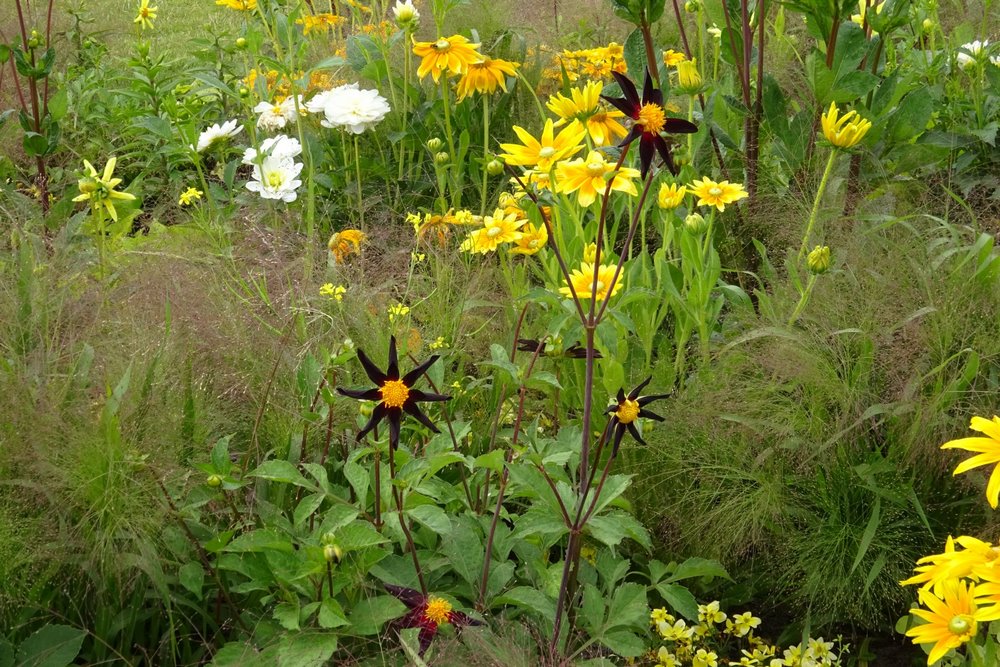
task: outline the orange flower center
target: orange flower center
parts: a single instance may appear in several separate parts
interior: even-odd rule
[[[664,128],[666,119],[664,109],[658,104],[648,103],[643,105],[639,112],[636,122],[643,126],[644,132],[657,134]]]
[[[627,398],[623,403],[620,403],[618,409],[615,413],[619,421],[624,424],[629,424],[633,422],[638,418],[640,409],[638,402]]]
[[[445,623],[449,622],[450,614],[452,610],[452,606],[448,601],[438,597],[432,596],[428,599],[427,607],[424,614],[427,619],[437,624]]]
[[[404,404],[409,397],[410,389],[400,380],[387,380],[380,389],[383,404],[389,408],[402,408]]]

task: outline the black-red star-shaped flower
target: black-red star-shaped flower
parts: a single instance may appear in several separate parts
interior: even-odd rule
[[[481,621],[473,618],[462,612],[454,611],[450,602],[434,595],[426,596],[414,589],[388,584],[384,584],[387,591],[406,605],[409,610],[405,616],[394,622],[391,626],[397,631],[408,628],[420,628],[419,636],[420,654],[425,652],[436,635],[439,625],[449,623],[457,628],[482,625]]]
[[[620,98],[602,97],[634,121],[631,131],[619,145],[623,147],[638,139],[640,152],[641,174],[644,179],[652,164],[656,151],[660,154],[669,171],[676,176],[677,172],[671,156],[671,146],[661,134],[693,133],[697,131],[696,125],[684,119],[667,117],[663,103],[663,92],[654,87],[650,74],[647,68],[642,97],[639,97],[636,87],[632,81],[619,72],[612,72],[625,97]]]
[[[369,359],[360,348],[357,352],[358,358],[370,380],[378,386],[373,388],[355,390],[351,389],[337,388],[338,393],[354,399],[379,401],[373,410],[370,419],[357,436],[358,441],[372,430],[384,419],[388,420],[390,447],[393,451],[398,445],[401,420],[404,412],[415,418],[434,432],[440,431],[420,408],[418,402],[433,402],[450,400],[450,396],[421,391],[413,388],[418,379],[440,358],[435,354],[401,377],[399,369],[395,336],[390,338],[388,367],[384,373]]]
[[[622,388],[618,391],[615,403],[606,410],[606,414],[612,415],[608,426],[613,432],[613,440],[612,457],[616,456],[625,433],[627,430],[638,443],[645,445],[646,444],[635,424],[639,417],[648,418],[663,422],[663,417],[644,408],[651,402],[668,397],[669,394],[642,396],[638,394],[651,382],[651,376],[626,395]]]

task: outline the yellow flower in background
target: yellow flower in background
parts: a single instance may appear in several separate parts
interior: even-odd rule
[[[596,146],[610,145],[627,134],[627,129],[616,119],[623,118],[624,114],[616,109],[606,110],[601,104],[601,95],[604,83],[600,81],[591,81],[583,88],[574,88],[570,90],[571,98],[561,94],[550,96],[546,107],[561,119],[555,123],[556,128],[574,119],[584,123],[588,133]]]
[[[602,265],[598,267],[597,280],[594,282],[594,271],[595,265],[584,261],[579,268],[572,271],[569,282],[573,287],[579,300],[595,298],[602,300],[609,297],[608,292],[613,280],[615,284],[609,296],[613,296],[619,292],[623,285],[623,276],[619,275],[618,280],[614,281],[616,266]],[[569,286],[560,287],[560,294],[572,299],[572,293]]]
[[[944,585],[947,581],[970,577],[977,579],[992,572],[1000,571],[994,567],[998,562],[1000,551],[989,543],[970,536],[961,536],[956,539],[949,536],[943,553],[924,557],[918,560],[914,569],[915,575],[901,582],[902,586],[918,584],[924,589],[932,590],[936,596],[941,597]]]
[[[361,244],[366,240],[366,236],[362,231],[355,229],[348,229],[333,234],[328,241],[328,248],[335,261],[339,263],[344,261],[347,256],[351,254],[360,254]]]
[[[179,197],[178,205],[182,207],[191,205],[194,202],[201,199],[203,192],[193,187],[188,187]]]
[[[994,416],[991,421],[982,417],[973,416],[970,423],[970,429],[983,434],[987,437],[968,437],[949,441],[942,445],[941,449],[963,449],[977,454],[967,459],[958,465],[953,474],[958,475],[980,466],[1000,463],[1000,417]],[[1000,466],[996,466],[991,473],[986,488],[986,497],[992,508],[996,509],[1000,498]]]
[[[438,336],[434,341],[429,344],[429,349],[434,350],[446,349],[450,347],[449,343],[447,341],[443,336]]]
[[[216,5],[225,7],[239,11],[252,11],[257,9],[257,0],[216,0]]]
[[[137,15],[134,20],[134,23],[139,23],[142,30],[149,29],[153,29],[153,22],[157,17],[158,6],[149,6],[149,0],[141,0]]]
[[[686,186],[674,183],[670,184],[663,183],[660,187],[657,200],[658,207],[665,210],[678,208],[682,203],[687,193]]]
[[[527,187],[533,186],[539,190],[551,190],[551,174],[547,171],[540,171],[536,169],[528,171],[522,176],[522,180]],[[526,193],[518,189],[515,193],[526,197]],[[513,181],[514,185],[518,185],[516,181]]]
[[[343,301],[343,296],[347,291],[345,287],[341,285],[334,286],[332,283],[326,283],[320,287],[319,292],[321,295],[326,296],[338,302]]]
[[[581,158],[576,160],[560,162],[556,167],[556,192],[569,194],[576,192],[579,204],[584,207],[590,206],[598,197],[603,195],[608,186],[610,174],[616,172],[610,179],[611,190],[624,192],[633,196],[638,195],[633,179],[640,177],[640,172],[634,168],[622,167],[615,172],[616,164],[607,162],[602,154],[592,150],[585,159]]]
[[[588,244],[584,247],[582,259],[583,262],[592,264],[596,261],[597,251],[597,244],[592,242]]]
[[[296,20],[295,23],[303,26],[303,34],[307,36],[314,32],[319,32],[326,33],[332,28],[345,22],[346,20],[343,16],[335,15],[331,13],[321,13],[313,15],[306,15]]]
[[[131,201],[136,199],[135,195],[129,193],[116,191],[114,188],[122,182],[122,178],[112,178],[117,161],[116,157],[110,157],[106,163],[103,173],[99,175],[97,171],[89,161],[84,160],[84,166],[87,172],[85,176],[78,181],[78,187],[81,194],[74,198],[74,202],[89,200],[92,208],[95,212],[102,207],[106,210],[112,220],[117,222],[119,217],[113,201]]]
[[[357,9],[363,13],[371,14],[372,10],[369,6],[365,5],[357,0],[345,0],[348,5],[353,8]]]
[[[680,52],[670,49],[663,52],[663,62],[666,67],[676,67],[679,63],[684,62],[687,58],[683,52]]]
[[[745,613],[736,614],[732,617],[731,621],[727,621],[727,630],[739,637],[744,637],[761,625],[762,620],[758,617],[754,616],[752,612],[743,612]]]
[[[906,635],[913,638],[914,644],[934,644],[929,652],[927,664],[932,665],[941,660],[949,650],[957,648],[969,641],[977,634],[979,621],[989,620],[985,611],[979,610],[977,606],[975,584],[952,580],[943,585],[942,596],[938,596],[927,590],[919,590],[919,601],[928,609],[912,609],[911,613],[927,622],[907,630]]]
[[[582,143],[587,132],[583,125],[575,120],[555,135],[553,121],[548,118],[539,139],[535,139],[527,130],[517,125],[512,128],[524,145],[501,143],[501,148],[507,152],[500,155],[509,165],[529,167],[535,167],[546,172],[557,162],[578,153],[583,147]]]
[[[683,92],[690,95],[696,94],[700,90],[702,83],[702,79],[697,66],[697,59],[681,61],[677,64],[678,84],[679,89]]]
[[[424,242],[428,237],[435,237],[439,245],[444,246],[450,234],[450,226],[479,224],[482,220],[482,216],[474,215],[470,210],[449,210],[445,215],[426,213],[422,215],[410,213],[405,219],[413,225],[416,238],[418,243]]]
[[[517,63],[499,59],[487,59],[469,64],[464,73],[456,84],[457,100],[462,101],[473,93],[492,94],[500,87],[503,91],[507,93],[506,76],[516,76],[517,68],[521,66]]]
[[[388,317],[390,322],[394,322],[397,317],[403,317],[409,314],[410,308],[401,303],[396,303],[388,308]]]
[[[822,115],[821,122],[823,133],[827,140],[836,147],[844,149],[852,147],[861,140],[872,126],[871,122],[859,116],[856,111],[852,110],[840,117],[837,104],[832,102],[828,111]]]
[[[422,59],[417,72],[419,78],[423,78],[430,73],[435,83],[439,82],[442,73],[460,75],[464,73],[469,65],[480,61],[484,58],[477,50],[481,44],[471,42],[463,36],[457,34],[447,38],[442,37],[435,41],[421,42],[413,41],[413,53]]]
[[[698,606],[698,617],[699,621],[709,625],[722,623],[728,618],[725,613],[720,611],[720,603],[717,601],[713,601],[707,604]]]
[[[716,182],[706,177],[700,180],[694,180],[688,190],[698,198],[697,206],[715,206],[720,212],[725,210],[725,206],[748,196],[742,184],[736,184],[726,181]]]
[[[851,21],[860,26],[864,26],[867,9],[867,0],[859,0],[858,4],[859,8],[859,13],[851,16]],[[885,4],[885,0],[875,5],[875,11],[876,15],[881,14]],[[879,34],[876,31],[872,30],[872,36]]]
[[[536,225],[528,223],[521,230],[521,236],[515,242],[515,246],[510,249],[510,252],[514,254],[533,255],[537,253],[546,246],[548,239],[548,235],[547,230],[544,224]]]
[[[692,658],[692,667],[718,667],[718,655],[713,651],[707,651],[703,648],[699,648]]]
[[[484,254],[495,251],[501,243],[516,243],[522,236],[520,229],[527,221],[523,218],[519,219],[516,214],[506,214],[503,209],[497,208],[492,215],[483,217],[483,226],[470,234],[460,247],[460,251]]]

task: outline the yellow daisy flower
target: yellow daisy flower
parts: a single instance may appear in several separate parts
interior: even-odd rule
[[[627,129],[616,119],[625,117],[621,111],[604,109],[600,103],[604,84],[600,81],[591,81],[583,88],[574,88],[570,90],[571,98],[561,94],[550,96],[546,107],[561,119],[554,124],[558,127],[574,119],[584,123],[588,133],[596,146],[610,145],[627,134]]]
[[[500,147],[507,152],[500,155],[509,165],[529,167],[536,167],[540,170],[547,172],[556,162],[574,155],[583,148],[582,143],[586,134],[585,126],[574,120],[555,136],[553,120],[547,119],[540,138],[536,139],[526,130],[518,125],[512,128],[524,145],[505,143]]]
[[[741,184],[732,184],[727,181],[715,182],[706,177],[700,180],[693,180],[689,191],[698,198],[697,206],[715,206],[720,212],[725,210],[725,206],[748,196]]]
[[[510,249],[510,252],[514,254],[533,255],[537,253],[546,246],[548,239],[547,229],[544,224],[536,225],[529,223],[523,227],[521,237],[515,241],[515,246]]]
[[[686,186],[674,183],[670,184],[662,183],[659,190],[657,201],[659,208],[666,210],[678,208],[682,203],[687,193]]]
[[[916,574],[900,583],[904,585],[921,584],[923,589],[931,589],[938,597],[942,595],[943,586],[947,581],[969,577],[978,578],[994,570],[994,564],[1000,556],[1000,552],[989,543],[967,536],[961,536],[956,539],[949,536],[943,553],[924,557],[917,561],[917,566],[914,570]],[[956,550],[956,545],[962,548]]]
[[[506,76],[516,76],[516,71],[520,64],[500,59],[487,59],[469,64],[456,85],[457,99],[461,101],[473,93],[492,94],[500,87],[507,93]]]
[[[920,590],[919,595],[920,602],[928,609],[912,609],[911,613],[927,622],[907,630],[906,635],[913,638],[914,644],[934,644],[929,653],[927,664],[932,665],[941,660],[949,650],[958,648],[976,636],[978,629],[977,622],[988,620],[987,613],[977,607],[975,585],[953,580],[945,583],[940,597],[926,590]]]
[[[481,61],[483,57],[477,50],[481,44],[471,42],[463,36],[457,34],[447,38],[442,37],[435,41],[421,42],[413,41],[413,53],[422,59],[417,72],[420,79],[430,74],[435,82],[439,82],[442,73],[459,75],[464,73],[471,64]]]
[[[484,254],[495,251],[502,243],[516,243],[522,236],[520,229],[527,221],[514,214],[507,214],[501,209],[496,209],[492,215],[483,217],[483,226],[470,234],[460,247],[460,251]]]
[[[216,0],[216,5],[225,7],[239,11],[252,11],[257,9],[257,0]]]
[[[348,255],[353,254],[360,254],[361,244],[366,240],[366,236],[362,231],[355,229],[348,229],[333,234],[328,241],[328,248],[334,259],[338,263],[343,262]]]
[[[149,6],[149,0],[141,0],[137,15],[134,20],[134,23],[139,23],[142,30],[154,28],[153,22],[157,17],[158,6]]]
[[[831,103],[830,107],[826,113],[822,114],[821,119],[822,130],[827,140],[836,147],[846,149],[854,146],[863,138],[871,127],[872,123],[858,115],[856,111],[852,110],[840,117],[839,110],[835,103]]]
[[[117,161],[116,157],[112,157],[107,160],[103,173],[99,175],[97,171],[89,161],[84,160],[84,166],[87,172],[85,176],[78,181],[78,187],[81,194],[73,198],[74,202],[89,200],[92,208],[95,212],[102,207],[106,210],[112,220],[117,222],[118,215],[113,201],[131,201],[136,199],[135,195],[129,193],[116,191],[115,188],[122,182],[122,178],[112,178]]]
[[[663,52],[663,60],[666,67],[674,67],[687,59],[686,55],[682,52],[679,52],[672,49]]]
[[[584,207],[590,206],[598,196],[603,196],[608,184],[608,177],[615,169],[615,163],[608,163],[600,152],[591,151],[585,159],[581,158],[571,161],[560,162],[556,168],[556,193],[577,193],[579,204]],[[634,168],[622,167],[616,172],[611,180],[611,189],[635,196],[638,194],[632,179],[640,177],[640,172]]]
[[[597,281],[594,282],[594,263],[582,262],[579,269],[574,269],[570,275],[570,281],[579,299],[586,299],[595,298],[603,300],[609,297],[608,290],[614,279],[616,266],[602,265],[598,268]],[[623,276],[619,275],[618,280],[614,282],[614,286],[611,292],[610,296],[617,294],[623,286]],[[569,286],[560,287],[560,293],[569,298],[573,297]]]
[[[940,447],[944,449],[963,449],[967,451],[979,453],[958,464],[953,474],[958,475],[980,466],[1000,463],[1000,417],[994,416],[991,421],[981,417],[973,416],[970,423],[970,429],[982,433],[988,437],[971,437],[958,439],[947,442]],[[996,510],[1000,496],[1000,465],[993,469],[987,484],[986,493],[987,499],[991,506]]]

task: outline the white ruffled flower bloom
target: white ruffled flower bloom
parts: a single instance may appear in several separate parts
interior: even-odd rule
[[[320,125],[330,128],[343,128],[355,134],[361,134],[368,128],[382,120],[390,110],[388,101],[375,90],[359,89],[356,83],[341,86],[319,93],[306,103],[306,108],[310,113],[324,114]]]
[[[287,203],[295,201],[297,197],[296,189],[303,183],[298,177],[303,167],[303,163],[296,163],[291,158],[271,156],[264,158],[260,165],[254,164],[252,178],[246,185],[247,189],[253,192],[259,193],[262,198],[280,200]]]
[[[976,63],[984,52],[989,44],[989,40],[976,40],[972,42],[961,45],[961,50],[956,55],[959,66],[964,69]]]
[[[211,126],[200,134],[196,147],[196,151],[200,153],[219,143],[225,142],[243,131],[243,126],[238,124],[236,119],[227,121],[221,125],[215,124]]]
[[[289,123],[295,120],[296,103],[294,97],[290,96],[278,103],[261,102],[252,110],[259,115],[257,122],[257,128],[271,132],[283,129]],[[300,109],[302,104],[301,96],[299,96],[299,103]]]
[[[401,27],[406,26],[415,26],[419,20],[420,16],[419,12],[411,0],[398,0],[392,10],[397,22]]]
[[[274,137],[266,139],[261,143],[259,151],[253,148],[246,149],[242,160],[244,164],[251,165],[256,163],[259,155],[265,159],[269,158],[290,159],[294,158],[302,153],[302,147],[298,139],[289,137],[283,133]]]

